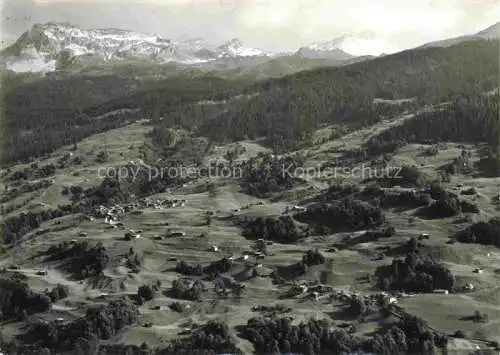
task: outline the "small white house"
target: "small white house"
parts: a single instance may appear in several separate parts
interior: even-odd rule
[[[474,290],[474,286],[472,284],[469,283],[465,284],[464,289],[464,290],[468,291],[472,291]]]
[[[177,231],[179,232],[174,232],[169,235],[172,237],[182,237],[186,235],[186,233],[182,231]]]

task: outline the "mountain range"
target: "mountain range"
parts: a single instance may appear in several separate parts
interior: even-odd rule
[[[376,37],[372,32],[364,32],[357,34],[344,35],[329,41],[312,44],[291,52],[281,53],[273,53],[254,48],[246,47],[239,39],[234,38],[220,45],[214,45],[198,37],[177,42],[160,36],[117,29],[85,29],[66,23],[37,24],[21,35],[16,42],[2,51],[2,63],[6,69],[16,72],[49,72],[68,67],[73,64],[88,65],[129,61],[148,61],[156,63],[174,63],[184,66],[215,69],[219,68],[230,69],[261,65],[274,60],[284,58],[288,63],[292,57],[314,60],[326,60],[335,65],[372,58],[371,54],[381,55],[398,51],[389,41]],[[478,33],[427,44],[424,46],[444,46],[479,37],[485,39],[498,38],[498,23]],[[312,65],[308,62],[305,67]]]

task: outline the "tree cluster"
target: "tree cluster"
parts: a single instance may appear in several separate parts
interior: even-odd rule
[[[281,243],[294,243],[308,236],[308,229],[305,230],[300,226],[289,216],[281,216],[277,218],[273,217],[258,217],[246,224],[241,234],[246,238],[251,239],[261,239],[259,238],[270,240]]]
[[[340,200],[344,198],[348,197],[360,192],[360,188],[354,184],[335,184],[330,186],[320,197],[320,201],[327,202],[334,200]]]
[[[331,233],[349,230],[350,231],[355,230],[375,228],[381,225],[385,222],[385,217],[381,209],[363,201],[353,199],[349,197],[341,200],[333,201],[329,203],[320,203],[307,209],[307,211],[298,214],[294,217],[301,222],[307,223],[320,233],[324,232]]]
[[[487,313],[483,313],[477,310],[473,312],[472,319],[472,320],[477,323],[487,323],[489,318]]]
[[[218,274],[226,273],[226,272],[230,271],[232,266],[232,261],[225,257],[221,259],[213,262],[203,268],[203,273],[212,277]]]
[[[50,292],[46,292],[50,298],[52,303],[55,303],[60,300],[67,298],[69,295],[69,290],[68,286],[64,285],[58,283]]]
[[[238,157],[246,151],[246,148],[242,146],[239,145],[234,148],[235,149],[228,150],[224,156],[225,159],[230,163],[234,162]]]
[[[291,188],[297,181],[295,174],[297,168],[299,168],[304,163],[300,157],[287,157],[281,158],[267,154],[264,156],[253,158],[241,164],[242,173],[240,184],[247,193],[256,197],[267,197],[275,193],[281,192]]]
[[[433,355],[438,353],[438,348],[444,348],[447,341],[445,337],[428,330],[427,325],[422,319],[408,315],[403,315],[401,319],[381,333],[366,339],[359,338],[341,329],[333,329],[327,320],[310,320],[294,326],[289,318],[252,318],[248,321],[244,331],[244,336],[253,343],[256,353],[275,354],[299,353],[308,355],[334,353],[373,353],[386,355],[403,353]]]
[[[404,260],[400,259],[394,259],[391,265],[381,266],[377,269],[375,274],[378,278],[378,285],[384,290],[402,290],[408,292],[426,293],[438,289],[452,290],[455,282],[454,277],[448,268],[442,264],[437,263],[428,253],[424,248],[420,248],[416,240],[413,237],[408,243],[408,251]]]
[[[76,278],[82,279],[95,276],[100,276],[107,265],[110,259],[104,246],[100,243],[94,246],[89,245],[88,241],[79,241],[75,242],[64,242],[57,245],[53,245],[47,250],[48,260],[58,261],[62,262],[61,267],[72,274]]]
[[[464,149],[459,157],[454,158],[452,162],[444,166],[444,170],[451,175],[458,174],[467,174],[472,172],[472,165],[470,162],[470,156],[471,156],[470,152],[466,152]]]
[[[456,239],[463,243],[476,243],[486,245],[492,245],[500,247],[500,218],[492,218],[492,219],[475,223],[461,232],[457,233]]]
[[[369,349],[374,353],[383,355],[402,354],[420,354],[431,355],[438,354],[445,350],[448,340],[446,336],[431,330],[426,322],[422,319],[412,315],[403,312],[399,321],[391,327],[381,334],[375,335],[369,342],[370,344]]]
[[[211,152],[213,144],[207,139],[203,137],[192,136],[187,132],[183,132],[175,131],[162,125],[156,125],[153,129],[150,135],[151,141],[156,149],[154,153],[164,160],[177,160],[181,161],[188,166],[193,165],[200,166],[202,163],[205,156]]]
[[[302,258],[303,265],[304,264],[308,266],[311,266],[323,264],[326,260],[326,259],[323,254],[320,253],[318,249],[313,249],[315,250],[310,250],[305,253]]]
[[[134,273],[138,273],[143,265],[143,261],[139,253],[135,252],[133,248],[130,248],[128,252],[125,256],[125,265]]]
[[[125,355],[123,354],[130,355],[152,355],[153,351],[145,342],[141,346],[126,344],[100,344],[98,349],[96,355]]]
[[[155,286],[157,285],[149,286],[151,285],[141,285],[138,289],[137,294],[139,299],[143,300],[144,301],[148,301],[152,300],[155,296],[155,293],[157,290]]]
[[[227,258],[223,258],[213,262],[204,267],[198,263],[195,267],[188,264],[182,260],[178,262],[176,266],[175,271],[183,275],[188,276],[201,276],[205,275],[213,277],[218,274],[226,273],[230,270],[232,266],[232,262]]]
[[[18,354],[24,354],[26,349],[38,349],[40,354],[58,354],[62,353],[73,354],[81,354],[90,355],[95,354],[100,339],[105,340],[109,339],[126,326],[137,322],[138,311],[136,307],[129,301],[125,299],[118,299],[110,302],[106,305],[93,309],[89,309],[84,317],[68,323],[62,324],[54,322],[36,321],[30,324],[28,331],[18,337],[10,347]]]
[[[8,178],[8,180],[17,181],[23,180],[40,179],[48,177],[54,175],[56,171],[56,167],[52,164],[48,164],[41,167],[36,163],[26,167],[22,170],[17,170],[13,172]]]
[[[476,213],[480,212],[479,208],[473,203],[465,200],[461,201],[455,194],[447,194],[430,203],[422,212],[426,216],[430,218],[446,218],[455,216],[461,213]]]
[[[288,313],[292,311],[292,308],[287,307],[282,304],[275,304],[277,305],[267,306],[265,305],[253,306],[252,309],[253,312],[263,312],[267,314]]]
[[[19,318],[24,316],[46,311],[50,309],[52,304],[51,299],[48,295],[41,293],[35,292],[24,282],[19,280],[7,279],[2,277],[0,280],[0,309],[1,313],[0,318],[5,319]]]
[[[364,315],[367,310],[367,306],[363,297],[358,297],[354,296],[350,298],[349,304],[348,311],[350,315],[354,317],[358,317]]]
[[[172,311],[180,313],[184,312],[186,309],[186,305],[180,302],[177,301],[170,303],[169,307]]]
[[[92,206],[101,205],[112,205],[125,202],[129,199],[129,195],[128,190],[124,189],[123,184],[118,178],[106,177],[99,186],[92,187],[84,191],[85,200]]]
[[[157,350],[154,355],[207,355],[230,354],[242,354],[233,341],[228,326],[223,322],[216,320],[212,320],[193,331],[188,337],[175,339],[166,348]]]
[[[429,193],[423,192],[415,192],[406,190],[400,191],[389,191],[385,190],[380,192],[379,196],[375,198],[374,203],[379,206],[383,208],[416,208],[428,206],[432,201]]]
[[[0,203],[4,203],[14,199],[22,194],[31,192],[46,188],[52,185],[51,180],[43,180],[31,183],[26,183],[22,184],[17,188],[11,188],[4,193],[0,200]]]
[[[194,280],[186,278],[181,278],[173,281],[172,284],[172,292],[173,296],[180,299],[193,300],[200,300],[205,289],[205,287],[202,282],[198,280]]]
[[[425,181],[424,177],[420,170],[415,166],[410,166],[406,165],[402,167],[394,169],[388,173],[389,174],[394,185],[398,184],[397,185],[405,187],[410,187],[421,186]]]
[[[26,234],[40,227],[41,223],[70,214],[81,212],[84,210],[78,206],[64,205],[57,208],[58,209],[47,210],[36,212],[29,211],[29,212],[10,217],[4,220],[2,225],[0,225],[3,229],[3,242],[7,244],[13,243]]]

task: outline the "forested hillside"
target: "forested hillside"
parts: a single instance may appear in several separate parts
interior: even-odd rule
[[[435,144],[441,142],[487,143],[493,150],[500,145],[500,123],[498,118],[499,110],[499,101],[498,90],[492,95],[476,95],[470,96],[462,95],[449,104],[438,110],[430,112],[423,112],[414,118],[406,121],[401,125],[393,127],[372,138],[367,144],[368,151],[373,155],[392,152],[396,148],[411,143]]]
[[[163,112],[171,112],[181,103],[201,100],[207,98],[221,96],[222,92],[231,92],[236,85],[227,80],[215,77],[190,77],[183,75],[177,76],[153,83],[148,83],[147,88],[134,79],[116,75],[94,76],[71,76],[58,79],[48,78],[22,84],[11,82],[3,91],[2,149],[2,164],[8,164],[49,153],[61,146],[73,143],[93,134],[115,128],[142,118],[148,118],[153,114],[159,117]]]
[[[379,106],[372,103],[375,98],[395,100],[399,99],[416,98],[418,103],[434,103],[447,101],[460,93],[490,91],[498,85],[498,41],[488,41],[476,40],[462,43],[448,48],[430,48],[407,51],[339,68],[321,68],[255,84],[254,91],[260,91],[260,95],[247,102],[240,102],[211,120],[207,120],[201,125],[200,132],[220,140],[229,139],[241,139],[246,136],[253,137],[265,135],[273,139],[295,140],[318,127],[320,122],[343,122],[351,125],[378,121],[384,113]]]

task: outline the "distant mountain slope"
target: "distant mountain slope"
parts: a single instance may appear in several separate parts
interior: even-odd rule
[[[297,55],[305,58],[316,59],[322,59],[343,60],[347,60],[355,57],[337,48],[327,49],[319,49],[308,47],[302,47],[297,51]]]
[[[379,115],[374,110],[373,99],[380,98],[393,100],[415,97],[421,102],[433,103],[448,100],[455,95],[471,91],[489,91],[498,85],[498,42],[479,40],[473,40],[445,48],[420,48],[336,68],[322,68],[301,72],[285,77],[263,81],[247,91],[260,94],[251,100],[230,108],[211,120],[203,122],[199,131],[218,139],[241,139],[245,137],[280,136],[285,139],[299,139],[307,126],[310,131],[318,126],[320,122],[343,122],[351,125],[378,119]]]
[[[256,57],[252,62],[246,59],[244,64],[238,62],[233,60],[231,66],[229,62],[227,67],[223,67],[219,60],[219,65],[213,73],[220,76],[229,78],[242,77],[247,77],[253,79],[263,79],[273,77],[278,77],[288,75],[305,70],[308,70],[320,67],[335,67],[350,64],[356,62],[370,59],[370,57],[356,57],[346,60],[342,60],[319,58],[311,58],[303,57],[298,54],[265,60],[261,60],[259,64]]]
[[[449,46],[460,43],[466,41],[477,39],[494,40],[498,40],[500,37],[500,22],[499,22],[475,34],[461,36],[453,38],[428,43],[420,47],[444,47]]]

